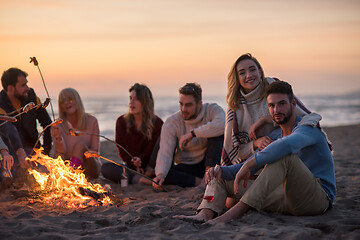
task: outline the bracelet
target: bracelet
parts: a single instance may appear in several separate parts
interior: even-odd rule
[[[194,133],[194,129],[193,128],[190,132],[193,138],[197,137],[196,136],[195,131]]]

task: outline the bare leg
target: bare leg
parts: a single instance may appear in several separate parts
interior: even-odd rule
[[[240,201],[238,203],[222,215],[219,216],[206,222],[206,223],[211,224],[215,224],[221,222],[227,222],[233,219],[241,218],[250,208],[250,206]]]
[[[191,216],[181,215],[177,215],[173,216],[173,218],[185,220],[191,220],[195,221],[204,222],[211,220],[215,216],[215,212],[212,211],[212,210],[204,208],[205,209],[201,209],[199,213],[196,215]]]
[[[229,209],[233,207],[233,206],[239,202],[239,200],[234,198],[228,197],[226,200],[226,207]]]
[[[79,159],[83,161],[85,171],[84,172],[85,175],[90,178],[96,178],[99,176],[100,170],[100,166],[98,160],[95,158],[85,158],[84,156],[84,152],[88,150],[87,146],[81,142],[78,142],[74,147],[73,152],[73,156],[77,157]]]

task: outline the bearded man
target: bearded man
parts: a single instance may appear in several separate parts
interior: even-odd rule
[[[34,108],[18,117],[17,118],[17,122],[7,122],[0,127],[1,137],[9,148],[10,152],[15,157],[15,167],[20,164],[21,167],[26,167],[25,157],[32,152],[34,147],[39,148],[40,148],[40,143],[36,146],[34,146],[38,138],[39,134],[37,128],[37,120],[43,128],[52,123],[49,115],[46,110],[40,106],[41,107]],[[10,68],[4,72],[1,78],[3,89],[0,93],[0,114],[11,116],[14,116],[19,113],[24,106],[32,102],[37,105],[42,103],[35,93],[33,89],[28,87],[27,73],[17,68]],[[52,142],[50,134],[50,127],[43,134],[43,146],[45,154],[49,154]]]
[[[288,83],[281,81],[276,81],[267,86],[266,93],[269,112],[274,122],[279,125],[278,139],[274,141],[261,151],[256,153],[243,163],[230,166],[223,166],[214,175],[214,169],[210,168],[206,175],[206,183],[215,178],[215,184],[208,185],[207,188],[213,188],[214,192],[211,201],[203,199],[198,209],[198,214],[193,216],[178,215],[173,218],[198,220],[212,224],[223,222],[242,217],[247,211],[251,209],[295,215],[317,215],[325,213],[332,205],[336,195],[336,185],[333,159],[326,136],[318,126],[321,116],[315,113],[308,114],[303,117],[296,115],[294,110],[296,105],[291,87]],[[227,196],[240,201],[222,215]],[[264,168],[256,179],[254,175],[260,168]]]
[[[193,187],[201,184],[205,171],[219,163],[223,144],[223,138],[225,123],[225,112],[220,106],[214,103],[202,103],[202,90],[199,84],[193,83],[188,83],[179,89],[179,98],[180,110],[169,117],[165,122],[162,127],[160,138],[160,148],[157,155],[156,161],[155,172],[156,176],[154,180],[160,185],[165,184],[177,185],[183,187]],[[154,189],[162,189],[158,185],[153,184]]]

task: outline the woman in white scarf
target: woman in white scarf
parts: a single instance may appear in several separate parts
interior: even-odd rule
[[[267,136],[276,126],[273,124],[265,122],[256,132],[257,140],[252,140],[249,136],[250,127],[259,119],[263,117],[269,116],[265,95],[265,90],[266,86],[277,79],[269,78],[264,78],[264,72],[260,64],[251,54],[247,53],[240,56],[235,62],[228,75],[228,89],[226,99],[228,106],[226,114],[226,121],[224,137],[224,144],[221,161],[221,165],[232,165],[244,161],[253,154],[256,149],[262,149],[272,142],[272,139]],[[309,112],[297,99],[297,114],[303,115]]]

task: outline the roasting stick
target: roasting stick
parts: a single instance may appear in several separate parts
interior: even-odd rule
[[[55,121],[51,123],[44,128],[43,129],[41,133],[40,133],[34,146],[33,149],[35,149],[40,139],[40,138],[47,128],[51,126],[55,126],[62,123],[63,121],[63,120],[59,118],[60,119],[58,119]]]
[[[30,57],[31,61],[29,62],[31,63],[33,62],[35,66],[37,66],[38,69],[43,83],[45,90],[49,99],[51,99],[48,92],[44,79],[37,61],[36,57]],[[50,104],[52,112],[53,117],[53,121],[55,121],[55,116],[53,108],[51,101],[50,100]]]
[[[115,164],[132,172],[141,176],[145,178],[162,187],[164,191],[166,191],[163,186],[159,185],[159,183],[158,183],[149,177],[130,168],[123,164],[120,164],[112,160],[105,157],[101,156],[98,154],[93,152],[87,151],[84,154],[86,158],[96,157],[101,158],[105,160]]]
[[[83,132],[74,130],[75,129],[70,129],[69,132],[71,136],[89,135],[93,135],[101,137],[107,140],[108,141],[109,141],[116,145],[127,153],[131,158],[134,158],[134,156],[129,152],[121,145],[114,141],[104,136],[99,134]]]
[[[12,117],[15,118],[25,113],[26,113],[35,107],[36,107],[34,103],[32,102],[31,102],[27,104],[23,107],[19,109],[15,110],[16,111],[21,111],[21,112],[14,116]],[[0,126],[4,125],[7,121],[4,121],[4,122],[0,124]],[[15,123],[17,121],[16,119]]]

